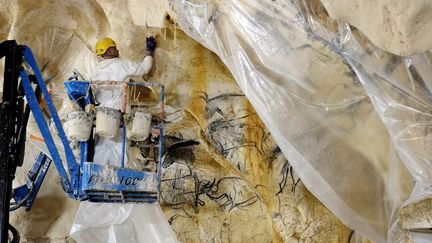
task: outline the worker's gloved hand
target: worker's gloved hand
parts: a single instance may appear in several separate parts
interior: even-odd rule
[[[155,39],[153,38],[155,37],[147,37],[146,40],[147,55],[152,55],[154,51],[156,48],[157,44]]]

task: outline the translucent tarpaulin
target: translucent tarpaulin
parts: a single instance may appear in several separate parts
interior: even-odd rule
[[[107,242],[111,243],[134,242],[148,242],[173,243],[178,242],[175,234],[171,228],[159,204],[142,204],[138,205],[128,204],[102,204],[85,202],[80,205],[79,211],[84,211],[85,213],[78,212],[78,215],[71,230],[71,235],[77,242]]]
[[[216,2],[204,1],[176,0],[171,3],[177,15],[177,22],[187,34],[217,54],[227,66],[263,121],[306,186],[315,195],[348,226],[374,242],[394,242],[404,240],[407,236],[401,228],[398,212],[401,206],[429,196],[432,177],[431,152],[427,148],[431,138],[431,68],[429,53],[408,57],[395,56],[378,49],[356,30],[345,24],[331,21],[318,1],[286,0],[229,0]],[[412,179],[416,189],[412,191]]]

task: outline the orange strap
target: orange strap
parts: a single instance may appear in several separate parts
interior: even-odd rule
[[[41,142],[45,142],[45,140],[43,138],[30,134],[30,139],[31,139]]]

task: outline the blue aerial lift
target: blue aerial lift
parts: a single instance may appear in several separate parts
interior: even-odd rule
[[[13,39],[0,43],[0,59],[5,58],[3,90],[3,95],[0,105],[0,223],[1,243],[8,241],[9,231],[13,234],[13,242],[19,242],[19,235],[15,228],[9,224],[9,212],[23,206],[28,210],[31,208],[51,163],[53,162],[60,177],[61,184],[64,190],[70,198],[82,201],[86,200],[95,202],[110,203],[157,203],[159,199],[162,163],[161,164],[163,139],[162,116],[152,128],[159,130],[159,136],[155,146],[158,150],[158,158],[156,171],[150,172],[135,170],[124,167],[124,158],[126,138],[126,129],[123,125],[123,155],[120,167],[103,166],[92,161],[92,136],[89,141],[80,142],[80,157],[78,162],[73,153],[54,105],[31,50],[27,46],[19,45]],[[26,128],[30,112],[32,112],[41,134],[49,152],[49,155],[42,153],[38,155],[32,168],[29,172],[27,183],[12,190],[12,182],[15,176],[16,169],[23,164],[26,138]],[[39,103],[42,98],[45,102],[59,137],[63,146],[66,160],[66,169],[61,158]],[[161,115],[163,114],[164,92],[164,86],[159,84],[130,82],[128,86],[156,86],[160,88]],[[69,93],[69,97],[84,96],[86,102],[93,102],[87,92]],[[91,82],[80,80],[78,81],[69,81],[67,85],[91,86]]]

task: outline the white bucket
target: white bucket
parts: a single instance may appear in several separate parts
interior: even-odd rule
[[[90,113],[83,111],[73,111],[75,112],[70,112],[67,116],[67,120],[64,124],[64,126],[65,132],[69,140],[76,141],[87,141],[89,138],[93,127],[94,115]]]
[[[135,141],[142,141],[146,139],[149,135],[150,134],[151,122],[152,115],[147,113],[141,112],[137,112],[134,114],[129,114],[125,117],[126,123],[126,134],[128,139]]]
[[[106,107],[97,107],[96,110],[96,134],[108,138],[112,138],[116,136],[120,125],[121,117],[121,111]]]

